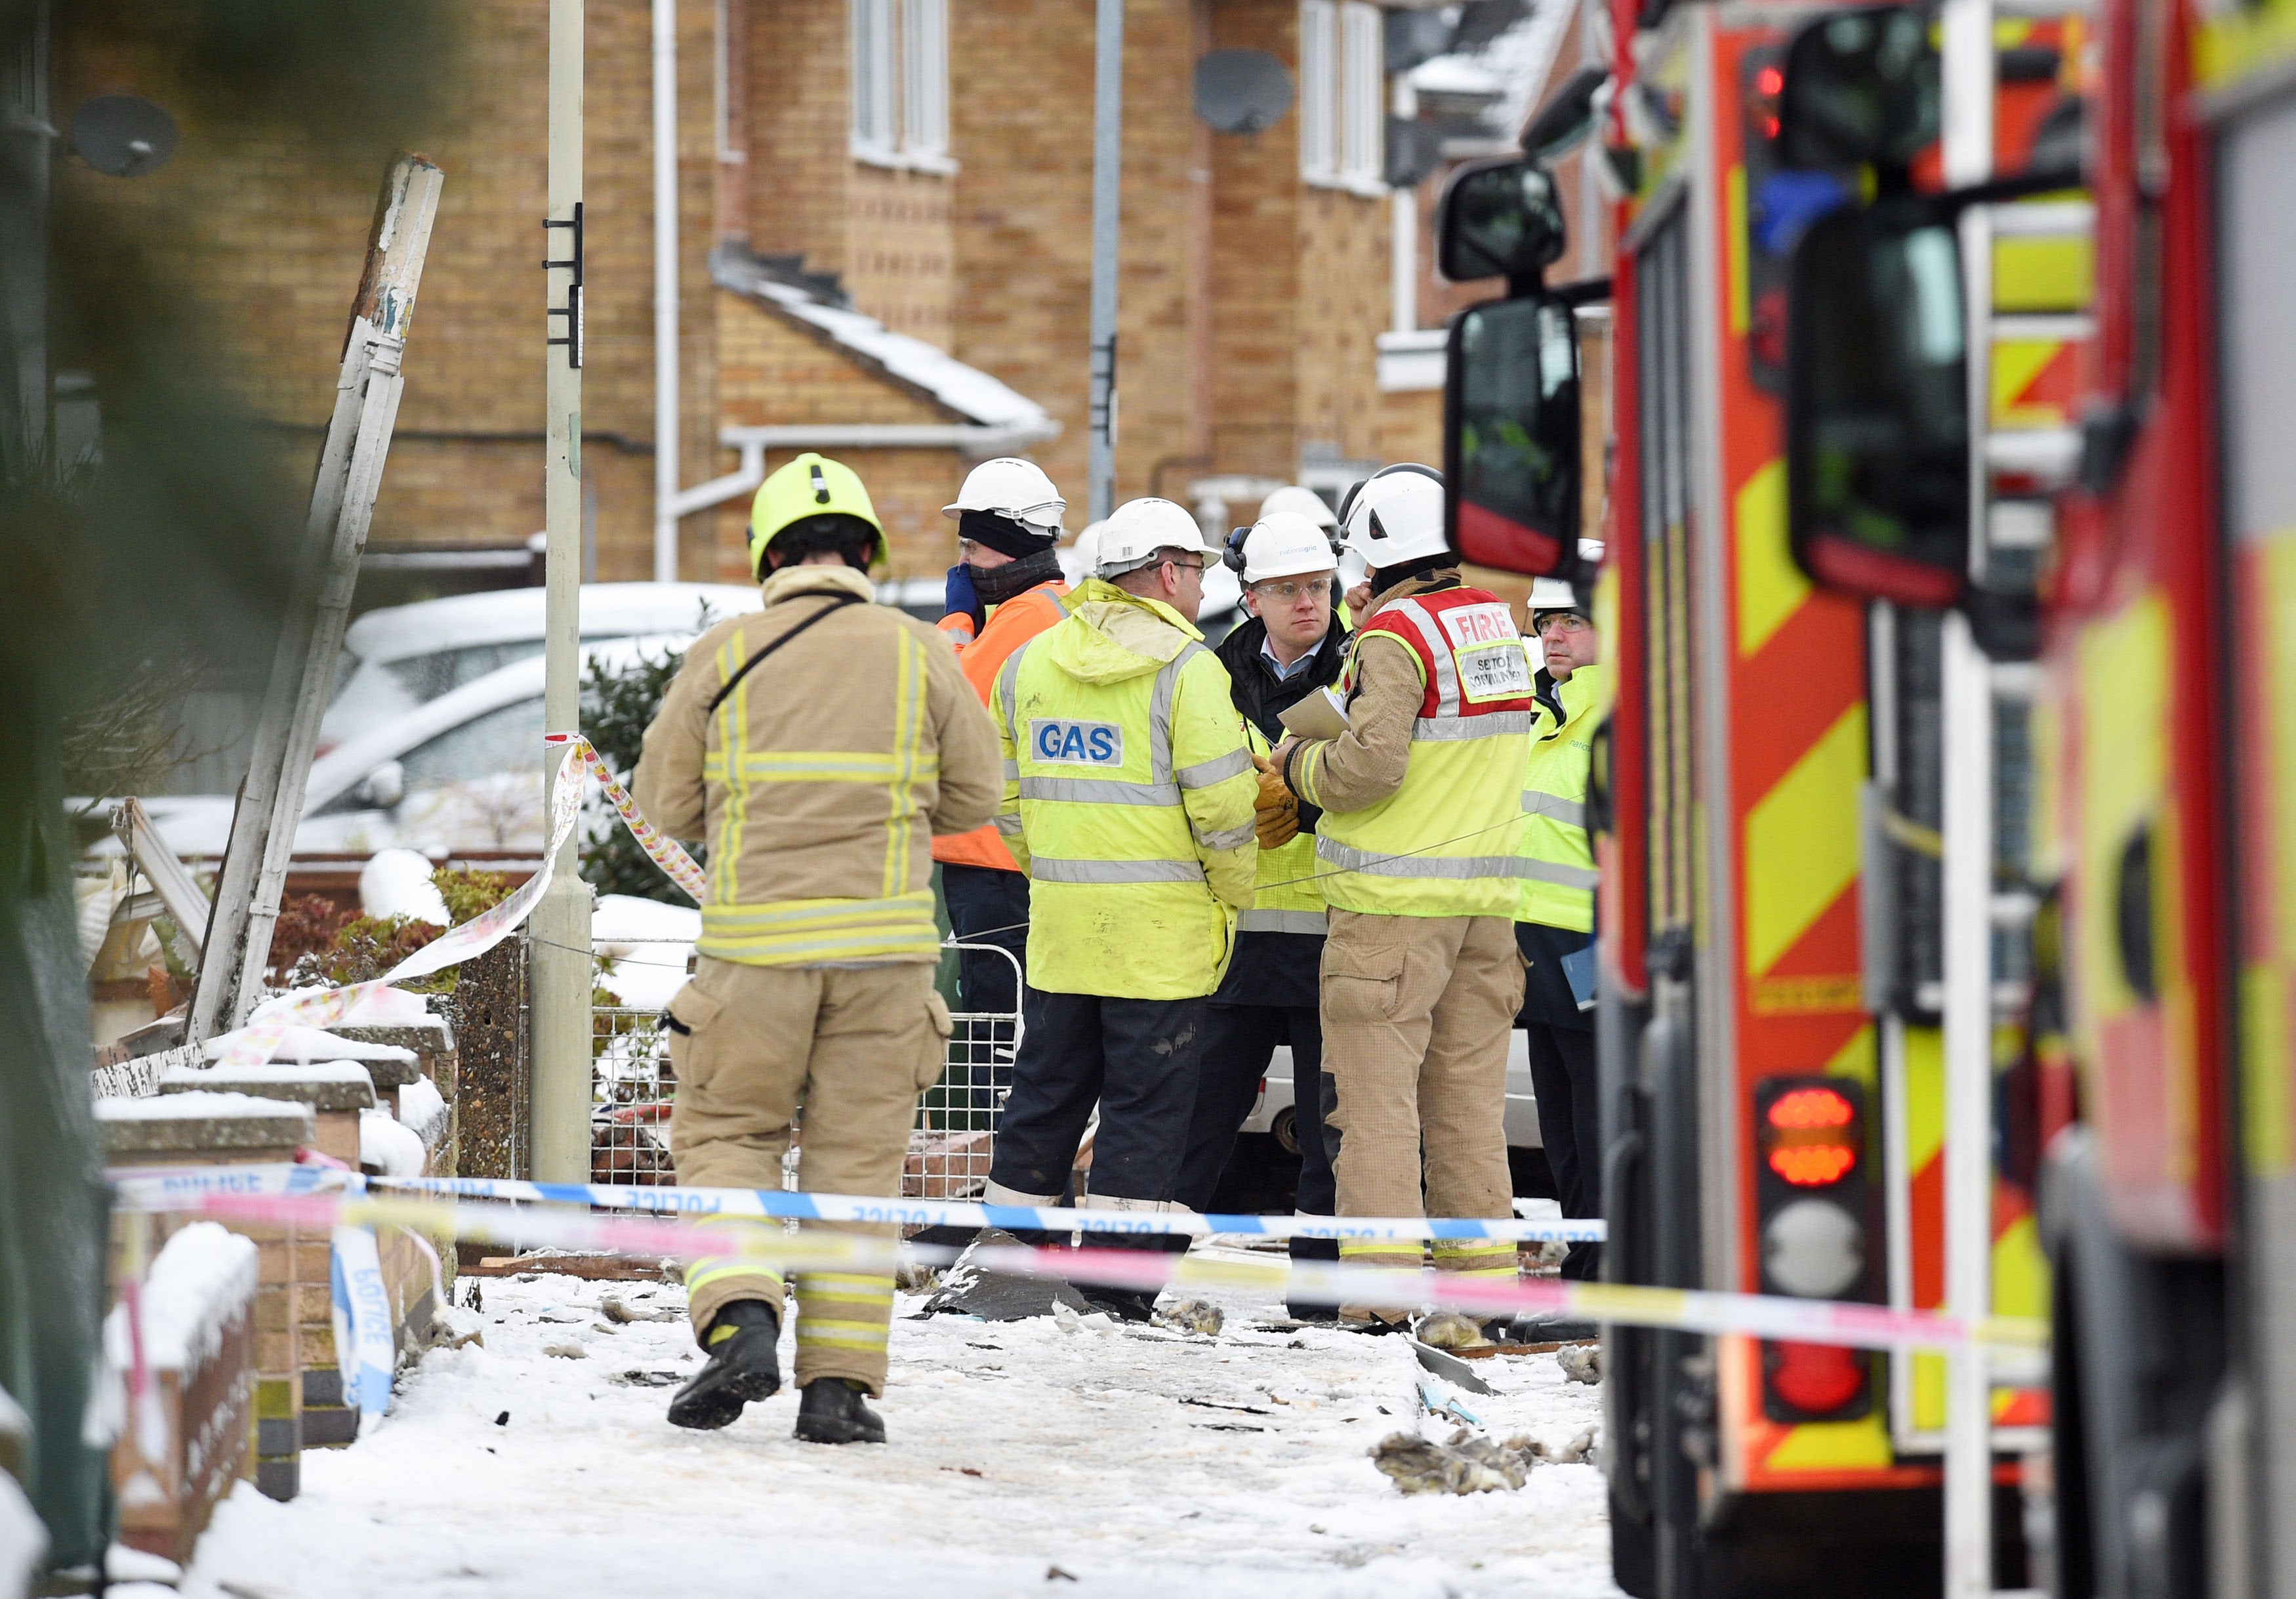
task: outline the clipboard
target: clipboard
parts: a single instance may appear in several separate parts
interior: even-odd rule
[[[1314,691],[1279,713],[1279,720],[1287,730],[1307,740],[1333,740],[1349,731],[1351,726],[1342,700],[1328,686]]]

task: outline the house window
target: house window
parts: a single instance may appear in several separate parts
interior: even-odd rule
[[[1300,0],[1300,127],[1302,176],[1311,184],[1348,188],[1366,194],[1384,193],[1382,173],[1385,111],[1382,20],[1378,7],[1359,0]]]
[[[948,157],[948,44],[947,0],[850,0],[852,26],[851,148],[855,157],[877,164],[939,171],[954,170]]]
[[[1338,179],[1334,116],[1337,52],[1335,0],[1302,0],[1300,17],[1300,128],[1302,176],[1310,182],[1331,183]]]

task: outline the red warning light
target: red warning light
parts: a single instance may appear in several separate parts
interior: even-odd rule
[[[1778,101],[1784,86],[1784,75],[1781,68],[1773,64],[1759,67],[1752,79],[1752,93],[1748,109],[1750,119],[1756,132],[1765,140],[1775,139],[1781,126]]]
[[[1771,1344],[1767,1375],[1771,1392],[1794,1410],[1809,1415],[1823,1415],[1847,1408],[1860,1398],[1867,1375],[1866,1357],[1860,1351],[1839,1346],[1789,1342]]]
[[[1769,1169],[1788,1184],[1800,1187],[1825,1185],[1841,1180],[1857,1163],[1862,1139],[1856,1106],[1846,1095],[1832,1087],[1813,1086],[1788,1091],[1772,1103],[1766,1112],[1763,1142]]]
[[[1783,91],[1784,78],[1782,69],[1775,65],[1763,66],[1758,72],[1755,78],[1757,92],[1765,96],[1775,96]]]

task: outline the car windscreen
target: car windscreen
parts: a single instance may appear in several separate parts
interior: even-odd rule
[[[543,767],[544,702],[538,696],[499,708],[458,725],[411,749],[401,758],[406,789],[411,791],[507,775],[539,774]]]

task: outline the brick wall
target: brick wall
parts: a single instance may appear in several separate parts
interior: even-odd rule
[[[1297,468],[1301,385],[1295,357],[1308,310],[1304,299],[1315,257],[1303,245],[1304,187],[1300,177],[1297,111],[1257,134],[1216,136],[1213,144],[1213,413],[1210,430],[1213,470],[1290,479]],[[1299,28],[1297,0],[1226,0],[1215,20],[1217,48],[1266,49],[1296,68]]]

